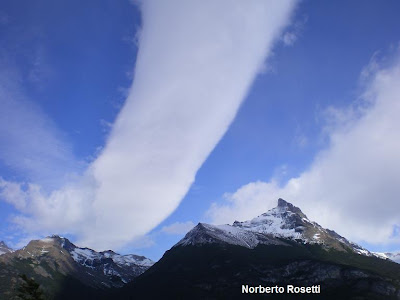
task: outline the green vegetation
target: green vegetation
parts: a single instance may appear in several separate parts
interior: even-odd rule
[[[18,293],[18,298],[25,300],[44,300],[43,292],[40,288],[40,284],[37,283],[33,278],[29,278],[24,274],[20,275],[20,277],[23,281],[17,289]]]
[[[165,253],[162,259],[151,268],[122,290],[122,298],[147,296],[156,297],[190,298],[194,299],[243,298],[240,292],[240,288],[242,284],[270,286],[291,284],[296,285],[320,285],[324,295],[319,299],[347,299],[353,297],[363,299],[392,299],[384,293],[400,290],[400,265],[377,258],[364,256],[344,251],[332,250],[328,251],[319,245],[302,244],[292,241],[290,246],[260,245],[252,250],[240,246],[216,244],[207,244],[195,246],[175,247]],[[292,299],[289,295],[280,295],[278,299],[285,298]],[[154,289],[154,283],[157,283],[157,290]],[[266,294],[258,296],[266,298]],[[251,295],[254,299],[258,295]]]

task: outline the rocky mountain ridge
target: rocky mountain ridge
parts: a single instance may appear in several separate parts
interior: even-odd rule
[[[26,246],[19,250],[10,253],[2,257],[2,261],[6,262],[15,259],[29,259],[38,265],[42,262],[47,262],[51,267],[54,263],[58,263],[57,270],[64,274],[72,274],[79,270],[81,280],[87,284],[93,286],[103,285],[107,287],[119,287],[135,278],[155,263],[146,257],[131,254],[129,255],[121,255],[110,250],[101,252],[97,252],[91,249],[78,247],[72,243],[66,238],[54,235],[40,240],[33,240]],[[41,273],[45,276],[46,272],[37,267],[37,272]],[[87,275],[88,279],[84,279]]]
[[[240,222],[236,221],[231,225],[213,225],[200,223],[191,230],[156,263],[142,256],[132,255],[121,255],[110,250],[98,252],[91,249],[78,247],[65,238],[54,236],[32,241],[24,249],[0,255],[0,299],[9,299],[18,283],[18,274],[24,273],[38,281],[47,295],[54,299],[156,299],[160,298],[181,299],[202,299],[241,298],[240,288],[243,283],[255,286],[284,286],[289,284],[300,286],[321,286],[321,295],[314,295],[319,299],[400,299],[400,265],[391,261],[397,257],[388,253],[373,253],[310,220],[299,208],[280,198],[276,207],[261,215],[248,221]],[[290,295],[283,295],[283,299],[292,299]]]
[[[64,295],[67,286],[73,286],[75,290],[95,290],[93,291],[106,290],[112,288],[120,288],[147,270],[154,262],[145,257],[132,254],[126,255],[121,255],[110,250],[101,252],[97,252],[91,249],[78,247],[72,243],[66,238],[58,236],[52,236],[39,240],[32,240],[23,248],[15,251],[6,253],[0,256],[0,295],[4,292],[6,299],[12,296],[13,292],[20,282],[19,275],[24,274],[30,278],[34,278],[43,288],[47,296],[51,298],[56,294],[63,290]]]
[[[248,221],[241,222],[236,221],[231,225],[213,225],[200,223],[187,234],[177,245],[194,245],[204,243],[212,243],[225,242],[230,244],[243,246],[251,249],[260,244],[272,244],[281,245],[285,244],[285,240],[290,240],[310,244],[318,244],[326,248],[331,248],[340,251],[345,251],[350,249],[356,253],[368,256],[373,256],[374,254],[355,243],[349,241],[332,230],[326,229],[321,226],[317,223],[309,220],[305,214],[299,208],[280,198],[276,207],[263,214]]]

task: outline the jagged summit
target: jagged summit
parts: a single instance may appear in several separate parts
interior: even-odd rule
[[[12,253],[14,250],[7,246],[4,241],[0,241],[0,255],[7,253]]]
[[[340,251],[344,251],[351,250],[357,253],[371,256],[373,254],[356,244],[349,241],[332,230],[322,228],[319,224],[308,219],[301,209],[288,202],[283,199],[279,198],[277,206],[259,216],[247,221],[240,222],[236,221],[231,225],[212,225],[200,223],[187,234],[176,246],[194,245],[208,243],[227,243],[242,246],[249,248],[254,248],[260,244],[276,244],[283,243],[287,240],[295,241],[300,243],[319,244],[326,248],[333,248]]]
[[[292,212],[300,215],[305,218],[307,218],[305,214],[297,207],[281,198],[278,199],[278,204],[277,208],[280,208],[285,209]]]
[[[284,207],[288,205],[288,204],[292,205],[283,199],[281,198],[279,198],[278,201],[278,207]]]

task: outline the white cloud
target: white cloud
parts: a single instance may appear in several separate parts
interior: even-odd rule
[[[196,172],[225,132],[233,119],[251,84],[279,32],[288,20],[293,1],[276,2],[256,1],[252,2],[210,1],[173,1],[165,2],[147,1],[142,3],[143,27],[140,36],[140,44],[133,85],[126,104],[117,119],[105,149],[93,166],[93,175],[99,183],[94,207],[98,224],[87,238],[101,236],[106,244],[110,239],[123,241],[148,232],[174,211],[194,180]],[[121,228],[134,228],[134,230],[121,230]]]
[[[193,222],[189,221],[185,222],[176,222],[167,226],[165,226],[160,230],[163,232],[169,234],[173,234],[178,235],[185,234],[192,229],[195,225]]]
[[[281,191],[277,182],[274,180],[268,183],[259,181],[250,183],[243,186],[233,193],[226,193],[223,197],[225,201],[224,204],[213,203],[207,213],[211,221],[211,222],[220,224],[227,223],[231,223],[236,220],[242,221],[250,219],[262,213],[275,206]]]
[[[284,198],[298,206],[312,219],[324,226],[333,229],[349,238],[359,242],[363,241],[374,243],[399,242],[399,236],[393,236],[393,229],[400,224],[400,186],[398,181],[400,177],[400,141],[399,137],[400,127],[400,64],[398,59],[392,67],[378,70],[369,83],[364,94],[349,109],[330,109],[331,121],[327,132],[330,142],[328,148],[318,153],[310,167],[298,177],[290,179],[284,186],[280,187],[274,182],[258,182],[247,184],[229,196],[224,204],[213,204],[207,212],[211,220],[218,223],[231,222],[236,219],[242,220],[251,218],[262,213],[276,205],[276,200],[280,197]]]
[[[11,249],[17,250],[22,248],[27,245],[30,241],[40,239],[40,237],[36,235],[28,235],[30,236],[26,236],[20,237],[18,238],[18,242],[14,242],[12,241],[16,239],[13,237],[9,237],[9,238],[6,243]]]
[[[170,1],[143,1],[141,5],[143,25],[139,38],[139,47],[133,84],[128,97],[113,127],[106,145],[100,155],[87,170],[81,182],[71,184],[47,194],[33,184],[22,190],[28,199],[24,214],[14,220],[27,229],[66,231],[80,236],[80,244],[99,249],[118,247],[149,232],[175,210],[193,182],[197,171],[228,128],[254,79],[283,28],[289,20],[295,1],[184,1],[174,0]],[[3,194],[10,192],[7,182]]]
[[[0,194],[1,198],[5,200],[7,202],[14,205],[18,210],[23,211],[24,211],[27,205],[27,196],[25,192],[23,191],[20,183],[12,182],[5,181],[4,179],[0,177]]]

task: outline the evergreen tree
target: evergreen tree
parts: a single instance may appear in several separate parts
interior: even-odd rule
[[[36,282],[33,278],[29,278],[24,274],[20,275],[20,277],[23,281],[19,287],[17,289],[19,298],[25,300],[44,300],[43,293],[40,288],[40,284]]]

